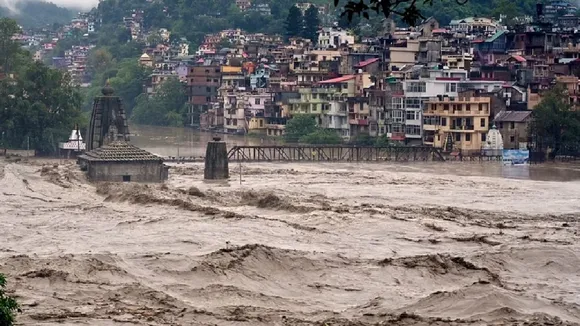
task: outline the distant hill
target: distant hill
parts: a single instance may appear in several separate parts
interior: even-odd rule
[[[25,28],[37,28],[42,27],[56,23],[61,24],[65,24],[70,22],[74,15],[73,11],[69,9],[60,7],[50,2],[41,1],[24,0],[15,4],[16,10],[11,10],[5,7],[0,7],[0,17],[9,17],[14,19]]]

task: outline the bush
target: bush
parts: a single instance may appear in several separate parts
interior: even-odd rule
[[[384,134],[376,138],[375,145],[378,146],[387,146],[392,145],[390,142],[390,140],[386,134]]]
[[[296,115],[289,120],[286,126],[285,133],[284,137],[287,142],[297,142],[301,140],[301,138],[314,132],[317,130],[315,118],[314,116],[305,114],[299,114],[301,115]]]
[[[4,275],[0,273],[0,326],[9,326],[13,325],[14,321],[15,314],[18,309],[17,303],[15,299],[5,294],[6,279]]]

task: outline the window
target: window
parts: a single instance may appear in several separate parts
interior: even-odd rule
[[[484,142],[486,141],[486,135],[487,134],[483,133],[481,135],[481,141]]]
[[[465,134],[465,140],[468,142],[472,141],[471,140],[471,134]]]
[[[407,84],[407,88],[406,91],[409,92],[426,92],[426,83],[424,82],[410,82]]]
[[[449,104],[444,104],[443,107],[444,110],[449,110]]]
[[[455,136],[455,141],[460,142],[461,140],[461,135],[460,133],[456,133]]]
[[[211,92],[211,88],[210,87],[206,87],[206,92]]]
[[[237,126],[237,119],[233,119],[233,125],[236,126]]]
[[[122,181],[125,182],[130,182],[131,180],[131,176],[129,175],[123,175],[122,177]]]
[[[513,142],[515,141],[515,137],[514,136],[510,136],[510,142],[514,143]]]
[[[403,99],[401,98],[392,98],[392,109],[402,109],[403,107]]]
[[[415,126],[411,125],[412,126],[406,126],[406,134],[409,135],[420,135],[421,133],[420,127],[419,126]]]
[[[457,84],[455,83],[448,83],[446,84],[445,85],[445,92],[456,92],[457,90]]]
[[[260,104],[260,98],[256,98],[255,100],[255,104],[258,105]]]
[[[486,123],[485,119],[486,120],[485,118],[481,118],[480,121],[480,126],[484,128],[486,127]]]
[[[403,112],[399,110],[394,110],[396,111],[392,111],[392,113],[393,121],[396,122],[401,123],[403,120]]]
[[[407,111],[406,114],[406,120],[415,120],[415,112],[413,111]]]
[[[441,118],[441,126],[447,126],[447,118]]]
[[[259,120],[259,126],[262,127],[263,127],[264,121],[263,120]]]
[[[419,109],[423,106],[421,106],[422,103],[421,98],[417,98],[416,97],[412,98],[406,98],[405,101],[405,106],[408,108],[414,108]]]
[[[510,129],[515,129],[515,122],[511,122],[510,125]]]

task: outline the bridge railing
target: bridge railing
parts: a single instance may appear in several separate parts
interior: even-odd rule
[[[373,146],[325,145],[268,145],[264,146],[235,146],[230,149],[228,153],[228,159],[231,161],[262,161],[266,162],[277,161],[323,161],[330,162],[345,161],[349,162],[370,161],[445,161],[440,149],[431,147],[419,146],[381,146],[377,147]]]

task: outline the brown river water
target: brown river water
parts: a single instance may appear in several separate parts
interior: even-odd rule
[[[170,177],[166,185],[116,184],[89,184],[72,161],[56,160],[0,161],[0,272],[8,275],[8,292],[19,300],[22,310],[17,320],[20,325],[426,325],[578,325],[580,321],[580,211],[578,169],[573,165],[544,165],[525,167],[504,167],[497,163],[429,163],[381,164],[332,163],[310,164],[286,163],[256,163],[232,164],[228,182],[204,182],[202,163],[171,164]],[[213,135],[169,128],[133,127],[133,143],[157,154],[166,155],[199,156]],[[259,144],[261,139],[227,136],[228,145]]]

